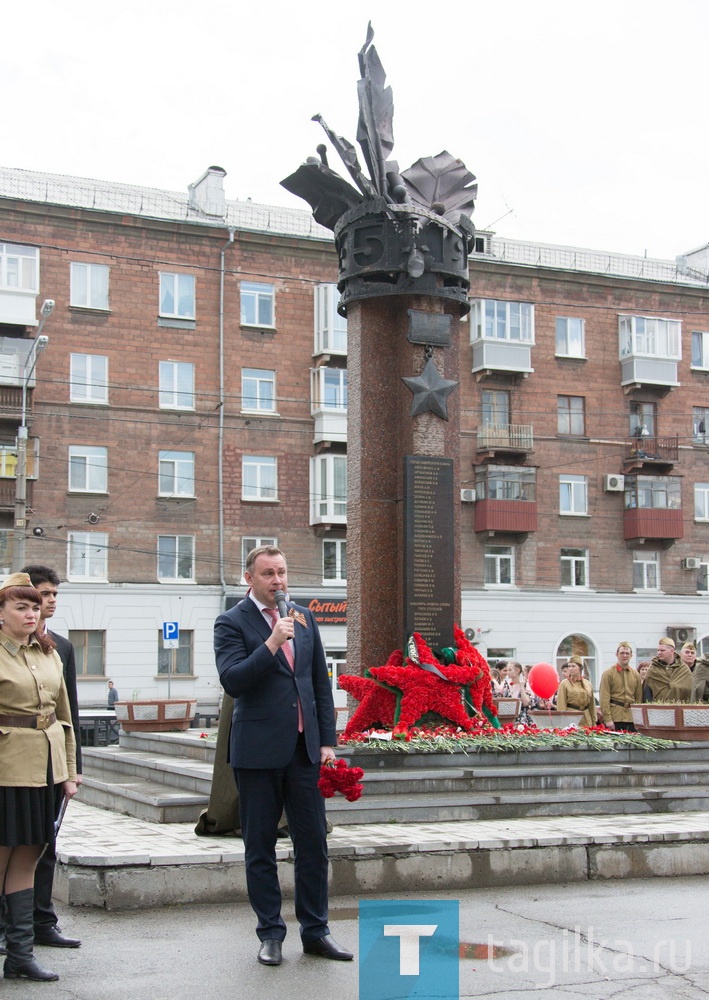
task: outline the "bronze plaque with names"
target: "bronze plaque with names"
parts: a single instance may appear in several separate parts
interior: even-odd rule
[[[452,459],[422,456],[405,456],[404,461],[404,630],[406,639],[415,631],[420,633],[433,649],[453,645],[454,591],[454,515],[453,501],[454,463]]]
[[[451,318],[449,314],[434,313],[408,309],[409,325],[407,339],[410,343],[424,345],[446,347],[450,346],[451,328]]]

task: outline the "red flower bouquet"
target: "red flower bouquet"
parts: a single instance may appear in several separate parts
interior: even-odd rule
[[[361,780],[364,776],[363,768],[356,767],[349,767],[344,759],[331,760],[321,766],[318,788],[324,798],[331,798],[338,792],[344,795],[348,801],[356,801],[361,797],[363,790]]]

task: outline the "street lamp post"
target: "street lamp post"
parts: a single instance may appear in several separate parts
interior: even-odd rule
[[[17,451],[15,501],[15,514],[13,540],[13,555],[12,568],[14,573],[22,569],[25,561],[26,501],[27,443],[28,438],[27,417],[27,388],[35,368],[39,354],[48,346],[48,337],[42,334],[44,323],[54,309],[55,301],[47,298],[43,303],[41,310],[41,318],[38,330],[25,360],[22,384],[21,421],[17,435]]]

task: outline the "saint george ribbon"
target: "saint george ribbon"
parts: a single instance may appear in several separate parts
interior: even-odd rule
[[[292,671],[294,671],[294,653],[292,644],[292,640],[288,640],[281,647]],[[273,629],[280,617],[277,610],[266,607],[262,608],[271,620],[271,628]],[[303,716],[300,701],[298,698],[298,731],[303,733]]]

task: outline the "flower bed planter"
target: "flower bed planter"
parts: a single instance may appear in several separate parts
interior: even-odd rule
[[[154,699],[141,701],[117,702],[115,706],[116,717],[125,732],[163,732],[188,730],[196,712],[196,699]]]
[[[521,699],[505,697],[499,697],[495,702],[499,720],[503,722],[514,720],[520,712],[521,704]]]
[[[709,705],[695,704],[686,705],[649,703],[649,704],[632,704],[631,709],[636,730],[651,737],[685,741],[709,741]]]
[[[556,729],[562,729],[573,726],[579,727],[582,723],[584,713],[577,711],[553,711],[537,710],[530,712],[531,716],[538,728],[543,729],[551,728]]]

